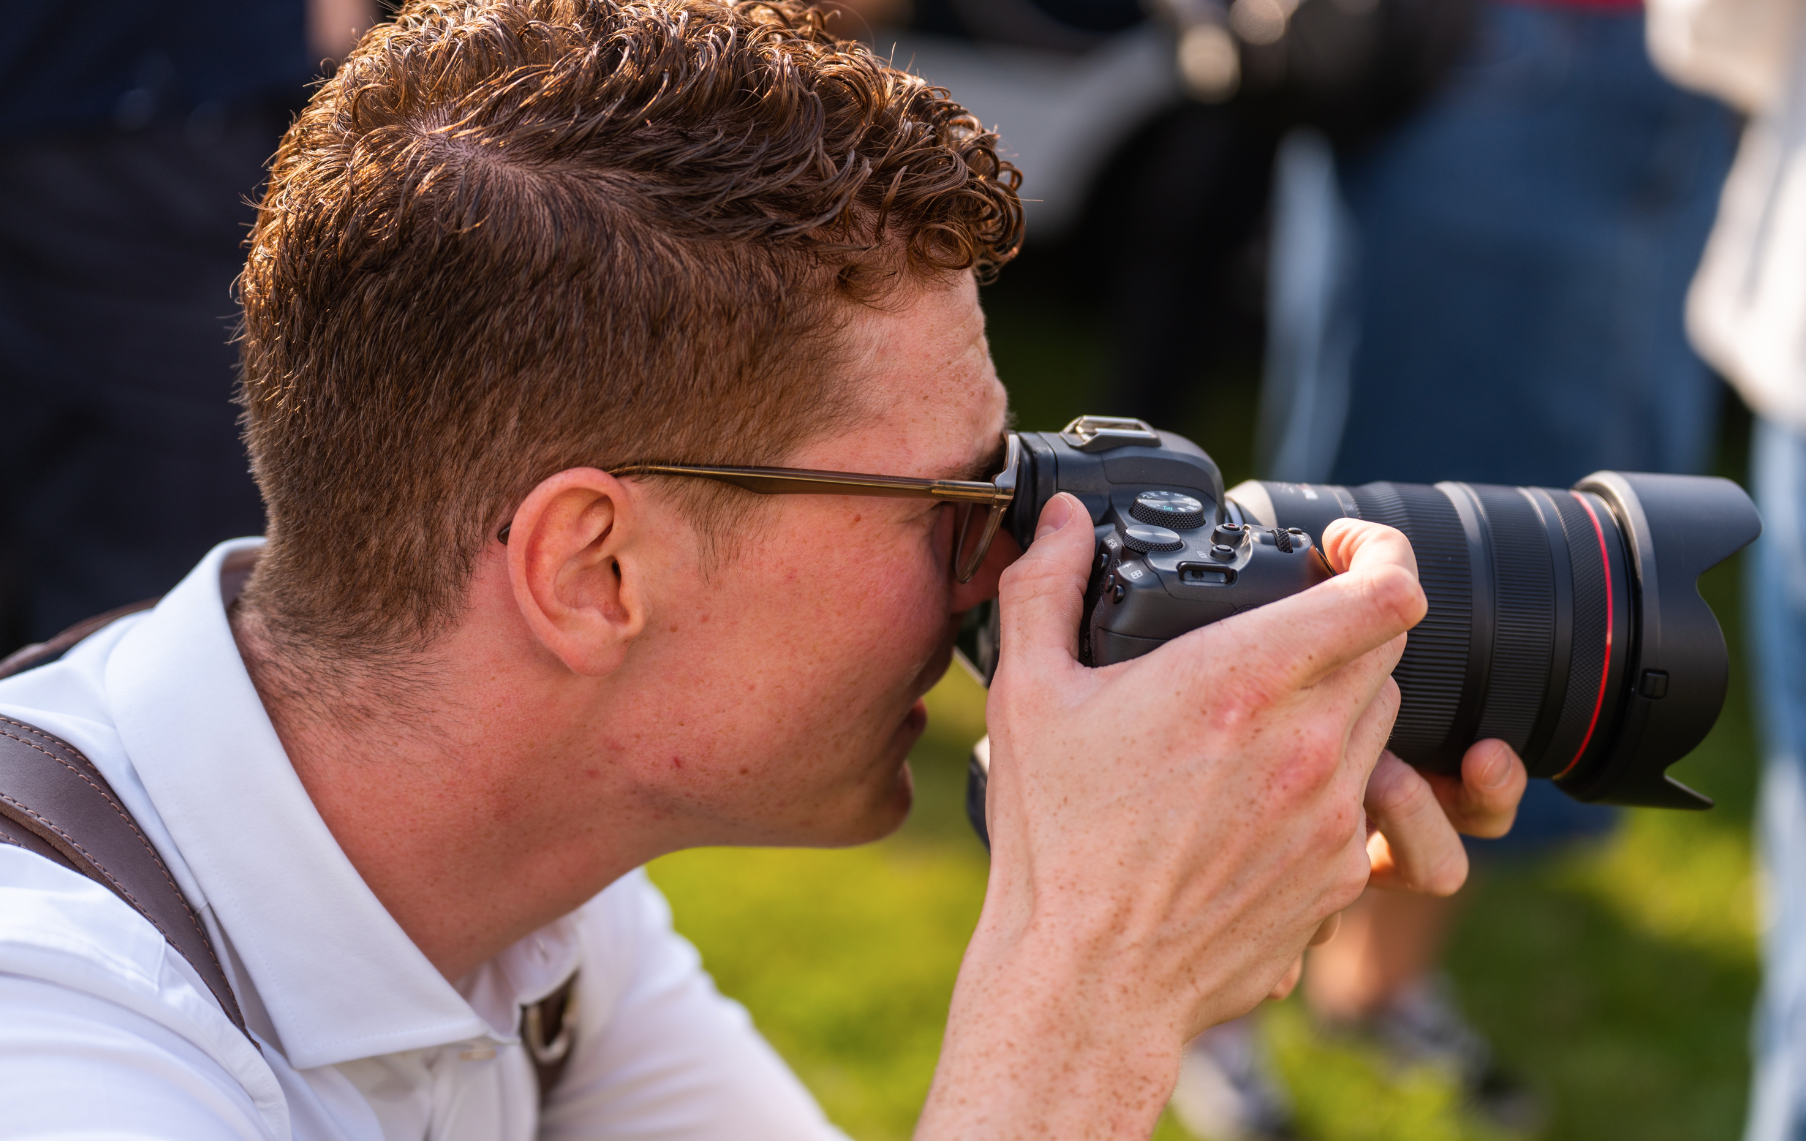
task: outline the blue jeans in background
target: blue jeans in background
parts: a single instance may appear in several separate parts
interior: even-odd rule
[[[1722,387],[1685,341],[1683,301],[1711,225],[1735,144],[1735,119],[1721,105],[1668,84],[1648,62],[1642,13],[1494,2],[1483,7],[1476,40],[1447,86],[1403,125],[1357,156],[1337,156],[1342,203],[1310,209],[1286,203],[1287,186],[1312,187],[1310,149],[1291,145],[1283,152],[1276,205],[1274,342],[1269,352],[1270,406],[1299,417],[1334,415],[1341,425],[1265,424],[1274,477],[1355,484],[1382,479],[1424,483],[1446,480],[1565,487],[1598,468],[1697,473],[1710,461]],[[1611,827],[1615,810],[1573,802],[1547,782],[1533,781],[1512,836],[1472,845],[1477,857],[1527,853]],[[1330,243],[1315,234],[1326,226],[1349,232]]]
[[[1352,362],[1347,420],[1333,471],[1336,482],[1461,480],[1564,487],[1596,469],[1695,472],[1710,461],[1720,387],[1686,342],[1682,309],[1734,151],[1736,122],[1723,106],[1668,84],[1648,62],[1642,15],[1559,5],[1496,3],[1483,7],[1477,41],[1443,93],[1401,129],[1342,165],[1342,184],[1359,238],[1360,258],[1353,284],[1361,337]]]
[[[1745,1141],[1795,1141],[1806,1138],[1806,509],[1806,440],[1798,432],[1766,420],[1757,420],[1752,457],[1752,482],[1765,530],[1747,559],[1746,627],[1751,647],[1764,766],[1758,809],[1758,836],[1764,876],[1763,982],[1754,1025],[1755,1072]]]

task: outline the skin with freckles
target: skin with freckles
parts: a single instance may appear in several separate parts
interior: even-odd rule
[[[963,967],[920,1137],[1146,1137],[1171,1089],[1184,1040],[1283,988],[1303,948],[1371,879],[1408,890],[1452,892],[1467,870],[1454,828],[1503,830],[1524,784],[1516,757],[1477,745],[1459,782],[1432,783],[1381,753],[1398,701],[1389,673],[1425,603],[1404,537],[1375,524],[1341,524],[1322,539],[1341,575],[1306,593],[1188,634],[1135,661],[1093,671],[1072,657],[1093,534],[1075,499],[1055,498],[1028,553],[1001,539],[972,583],[952,583],[953,510],[929,501],[825,495],[746,496],[747,526],[717,564],[666,484],[577,467],[545,478],[516,509],[508,543],[492,542],[477,558],[461,623],[404,666],[406,684],[370,687],[354,719],[326,714],[244,605],[231,616],[241,650],[299,777],[354,866],[436,967],[455,980],[653,857],[685,847],[729,844],[849,845],[887,835],[910,809],[907,754],[926,724],[921,698],[947,667],[960,613],[1002,591],[1003,661],[990,697],[992,874],[985,909]],[[970,273],[848,313],[843,360],[867,413],[854,427],[803,446],[788,466],[971,479],[995,451],[1007,415]]]
[[[492,543],[477,563],[464,622],[409,668],[406,708],[367,707],[352,733],[295,695],[253,613],[235,607],[234,628],[278,733],[325,821],[378,896],[442,972],[454,980],[655,856],[685,847],[728,844],[847,845],[878,839],[898,827],[912,803],[906,756],[927,723],[920,699],[948,667],[958,614],[990,596],[1014,546],[997,543],[991,563],[965,586],[950,581],[953,510],[930,501],[823,495],[743,497],[754,518],[724,566],[708,566],[705,546],[664,484],[574,468],[541,482],[514,513],[508,544]],[[991,364],[974,283],[968,275],[879,309],[861,308],[846,333],[849,376],[868,394],[868,414],[857,430],[810,444],[787,461],[794,466],[918,476],[972,475],[997,448],[1007,402]]]

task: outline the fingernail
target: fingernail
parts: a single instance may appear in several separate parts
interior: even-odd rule
[[[1479,776],[1482,787],[1489,789],[1497,789],[1503,787],[1509,779],[1511,772],[1506,745],[1501,742],[1495,744],[1482,763]]]
[[[1042,538],[1064,527],[1073,514],[1071,499],[1063,494],[1054,498],[1042,512],[1035,535],[1036,540]]]

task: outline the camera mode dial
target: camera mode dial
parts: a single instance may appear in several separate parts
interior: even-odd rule
[[[1129,513],[1138,521],[1176,530],[1189,530],[1201,526],[1205,517],[1205,506],[1199,499],[1179,492],[1160,490],[1150,490],[1137,494]]]
[[[1123,541],[1124,545],[1137,552],[1163,552],[1179,550],[1184,547],[1184,540],[1175,532],[1163,527],[1144,525],[1129,525],[1123,529]]]

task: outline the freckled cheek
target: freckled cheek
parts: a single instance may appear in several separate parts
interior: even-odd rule
[[[841,656],[854,658],[868,670],[894,665],[901,668],[937,648],[947,627],[947,606],[944,586],[936,579],[899,575],[885,582],[872,582],[869,590],[849,596],[842,612],[843,620],[836,623]]]
[[[847,569],[847,610],[858,615],[861,623],[892,639],[911,631],[936,632],[945,624],[949,597],[949,581],[944,553],[937,551],[932,534],[920,533],[898,542]]]

